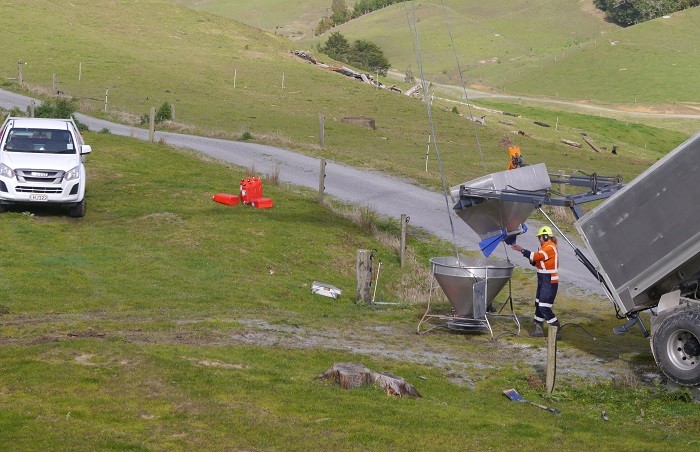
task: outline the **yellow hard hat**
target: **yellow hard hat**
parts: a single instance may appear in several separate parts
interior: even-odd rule
[[[553,233],[551,228],[547,226],[543,226],[538,230],[537,235],[537,237],[545,235],[549,236],[553,236]]]

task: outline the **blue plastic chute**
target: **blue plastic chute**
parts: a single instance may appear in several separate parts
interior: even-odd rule
[[[506,232],[502,231],[499,234],[492,236],[480,241],[479,245],[480,249],[484,255],[486,257],[490,256],[501,242],[504,242],[508,245],[512,245],[516,243],[516,239],[519,234],[508,235]],[[521,233],[525,233],[528,229],[526,225],[524,224],[521,225],[522,231]]]

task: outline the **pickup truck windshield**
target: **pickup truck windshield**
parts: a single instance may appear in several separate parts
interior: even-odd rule
[[[76,154],[76,149],[72,137],[69,131],[65,130],[39,129],[14,128],[10,130],[5,146],[5,151],[10,152],[25,152],[36,153],[59,154]]]

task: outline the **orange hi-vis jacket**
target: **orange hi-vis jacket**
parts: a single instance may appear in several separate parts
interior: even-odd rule
[[[538,251],[530,253],[529,257],[531,264],[537,268],[537,273],[550,274],[550,281],[553,285],[559,282],[558,272],[559,262],[557,245],[552,240],[548,240],[543,243]]]

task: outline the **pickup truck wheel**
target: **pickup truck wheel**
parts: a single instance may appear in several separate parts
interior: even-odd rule
[[[669,379],[682,385],[695,385],[700,384],[700,308],[681,310],[670,315],[662,322],[652,339],[652,348],[658,366]]]
[[[70,208],[70,216],[75,218],[79,218],[84,217],[85,213],[85,201],[84,199],[78,203]]]

